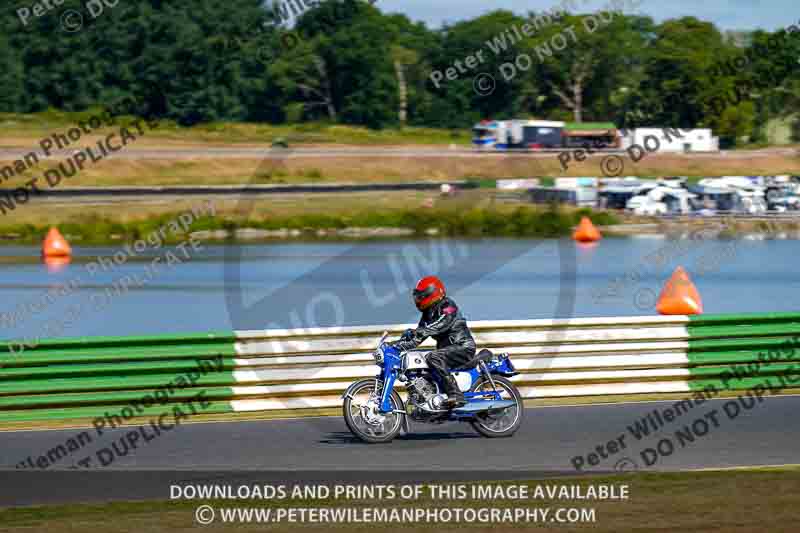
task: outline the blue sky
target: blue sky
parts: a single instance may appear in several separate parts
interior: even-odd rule
[[[720,29],[727,30],[739,29],[744,30],[764,29],[770,31],[793,24],[800,19],[800,2],[796,0],[638,0],[639,5],[638,12],[652,17],[658,22],[671,18],[690,16],[714,22]],[[377,0],[377,4],[385,12],[402,12],[414,21],[422,20],[432,27],[438,27],[444,22],[453,22],[478,16],[494,9],[508,9],[521,14],[548,9],[558,4],[560,0]],[[609,4],[610,0],[577,0],[584,12],[596,11]]]

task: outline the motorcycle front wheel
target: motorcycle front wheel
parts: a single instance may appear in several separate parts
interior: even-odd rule
[[[404,403],[396,391],[392,391],[390,398],[392,413],[382,413],[378,412],[381,391],[377,389],[379,382],[375,379],[364,379],[353,386],[349,395],[344,399],[343,414],[346,424],[354,436],[367,443],[383,443],[390,442],[400,433],[404,415],[396,411],[404,411]]]
[[[510,380],[500,376],[493,376],[494,385],[502,400],[511,400],[515,402],[513,406],[494,412],[483,413],[477,414],[471,424],[475,430],[484,436],[490,438],[509,437],[515,433],[521,426],[524,408],[522,398],[518,390]],[[493,392],[492,383],[482,375],[475,383],[471,389],[472,392],[483,392],[488,393]]]

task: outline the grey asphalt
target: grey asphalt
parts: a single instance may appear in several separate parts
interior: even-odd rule
[[[150,198],[162,199],[168,197],[200,196],[205,197],[237,197],[245,196],[252,197],[285,194],[332,193],[395,191],[438,190],[444,184],[451,184],[462,187],[469,185],[461,179],[442,182],[423,181],[390,183],[336,183],[302,184],[250,185],[195,185],[173,186],[126,186],[104,187],[63,187],[42,189],[39,195],[58,200],[69,199],[114,199],[118,201],[127,201],[146,200]]]
[[[800,425],[797,420],[800,396],[768,397],[732,419],[726,414],[724,404],[735,400],[711,400],[690,409],[647,437],[638,440],[627,428],[655,409],[663,411],[676,401],[532,408],[526,409],[522,427],[513,438],[495,439],[482,438],[468,424],[448,423],[440,425],[412,424],[412,432],[386,445],[366,445],[354,439],[339,416],[284,420],[185,424],[138,445],[136,449],[114,459],[111,468],[140,469],[187,469],[212,470],[257,469],[289,470],[300,469],[322,470],[363,469],[379,472],[385,470],[520,470],[574,473],[573,457],[587,455],[601,445],[608,456],[589,470],[640,469],[668,470],[800,463]],[[34,460],[81,431],[74,430],[0,432],[0,468],[11,468],[30,457]],[[99,436],[89,429],[93,441],[63,458],[47,469],[70,467],[90,455],[94,466],[98,465],[97,450],[116,446],[124,451],[118,440],[132,428],[121,428]],[[642,459],[641,451],[668,437],[674,444],[675,451],[648,467]],[[681,446],[674,432],[694,426],[694,441]],[[618,440],[621,434],[626,447],[609,455],[607,441]]]

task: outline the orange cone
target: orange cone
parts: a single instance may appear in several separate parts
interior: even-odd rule
[[[602,238],[600,233],[588,217],[583,216],[573,235],[574,240],[581,242],[596,242]]]
[[[44,256],[43,261],[49,273],[50,272],[55,273],[59,272],[63,270],[70,264],[71,260],[71,256]]]
[[[656,305],[657,311],[662,315],[689,315],[702,314],[703,310],[700,296],[695,286],[690,279],[687,273],[683,268],[679,266],[675,270],[672,275],[663,288]]]
[[[62,257],[71,256],[72,252],[69,244],[56,227],[51,227],[42,244],[42,255],[45,257]]]

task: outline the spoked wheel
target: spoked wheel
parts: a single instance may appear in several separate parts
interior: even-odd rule
[[[398,435],[401,429],[404,415],[394,411],[404,411],[404,405],[397,392],[392,391],[390,397],[393,413],[379,413],[380,392],[377,388],[377,379],[368,379],[360,382],[353,388],[349,396],[344,399],[343,414],[346,423],[351,432],[362,441],[369,443],[382,443],[391,441]]]
[[[493,376],[494,385],[502,400],[511,400],[515,402],[513,406],[494,412],[481,413],[476,415],[475,420],[470,423],[481,435],[492,438],[512,436],[522,424],[523,410],[523,403],[520,393],[508,379],[498,376]],[[492,383],[483,375],[476,382],[471,389],[472,392],[493,392]]]

